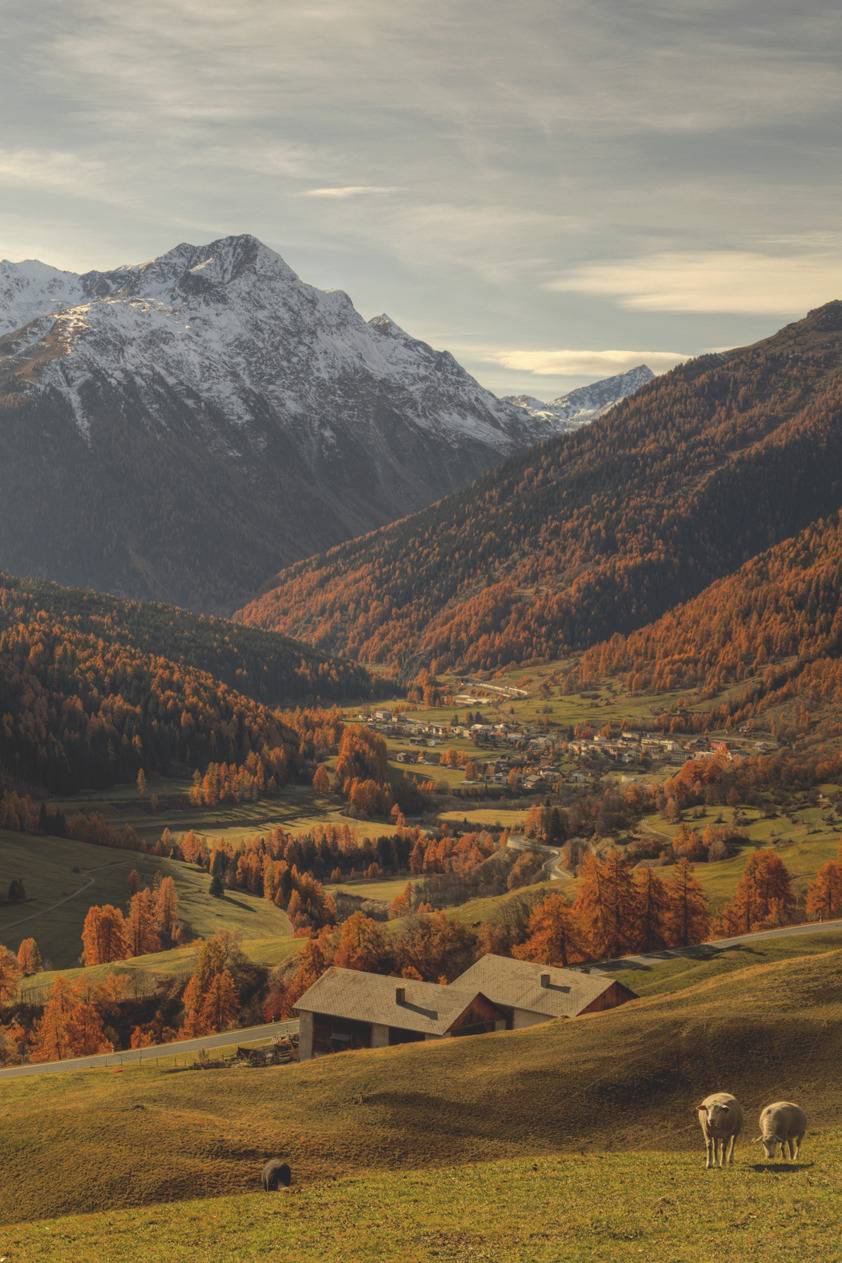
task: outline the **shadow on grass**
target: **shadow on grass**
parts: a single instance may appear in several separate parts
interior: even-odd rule
[[[249,904],[239,899],[234,898],[229,894],[225,894],[219,897],[220,902],[226,904],[231,905],[249,913],[253,914],[257,911],[256,907]]]
[[[775,1162],[771,1161],[751,1164],[749,1169],[758,1172],[772,1174],[785,1174],[797,1172],[810,1169],[814,1166],[814,1162]]]

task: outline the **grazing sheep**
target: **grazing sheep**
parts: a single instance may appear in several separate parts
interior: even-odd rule
[[[805,1113],[798,1105],[791,1102],[781,1101],[766,1106],[760,1113],[760,1135],[757,1139],[761,1141],[767,1158],[774,1159],[777,1153],[777,1145],[781,1146],[781,1159],[785,1158],[788,1146],[790,1160],[797,1159],[807,1126],[807,1119]]]
[[[733,1165],[736,1137],[741,1133],[743,1122],[743,1112],[735,1097],[727,1093],[715,1093],[708,1096],[695,1107],[706,1144],[706,1170],[717,1165],[722,1168],[727,1164]]]
[[[264,1191],[278,1191],[280,1187],[288,1187],[291,1182],[291,1170],[288,1164],[278,1159],[268,1160],[262,1171],[261,1181]]]

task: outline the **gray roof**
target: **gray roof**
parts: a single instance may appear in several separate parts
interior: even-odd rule
[[[341,968],[332,966],[300,997],[295,1006],[297,1011],[318,1013],[346,1019],[379,1024],[432,1035],[443,1035],[478,995],[480,988],[455,984],[447,986]],[[399,1004],[397,995],[399,987],[404,989],[404,1001]]]
[[[577,1016],[615,983],[615,979],[602,974],[593,974],[509,958],[487,953],[456,979],[453,985],[461,989],[480,991],[493,1003],[544,1015],[548,1018]],[[541,975],[549,975],[549,986],[542,985]]]

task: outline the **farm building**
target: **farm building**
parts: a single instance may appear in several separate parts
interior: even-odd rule
[[[449,985],[432,984],[332,966],[295,1004],[300,1018],[299,1054],[302,1060],[346,1049],[373,1048],[442,1037],[481,1034],[499,1030],[515,1029],[554,1019],[573,1017],[610,1008],[634,998],[634,993],[615,980],[601,974],[546,966],[487,954]]]
[[[475,988],[439,985],[340,968],[333,966],[299,998],[296,1007],[300,1020],[299,1055],[302,1060],[346,1049],[379,1047],[442,1037],[484,1033],[507,1028],[507,1016]]]
[[[506,1014],[507,1027],[515,1029],[559,1018],[569,1018],[614,1007],[634,998],[636,994],[614,979],[598,972],[553,967],[533,962],[522,961],[487,953],[454,981],[453,986],[465,991],[479,991]]]

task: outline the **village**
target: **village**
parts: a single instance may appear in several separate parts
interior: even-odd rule
[[[765,754],[777,747],[773,741],[750,739],[742,732],[729,739],[677,734],[607,724],[599,731],[579,725],[576,732],[543,719],[521,720],[514,714],[491,718],[481,710],[468,710],[462,720],[455,714],[449,720],[412,717],[403,706],[356,712],[354,719],[382,735],[390,746],[390,757],[401,766],[428,773],[431,779],[442,765],[462,768],[464,777],[448,788],[462,797],[480,798],[492,791],[531,794],[559,791],[563,786],[578,787],[598,786],[605,778],[627,781],[681,765],[689,759],[714,758],[732,759],[738,754]],[[454,696],[453,705],[499,710],[503,701],[527,698],[526,690],[474,684],[471,693]]]

